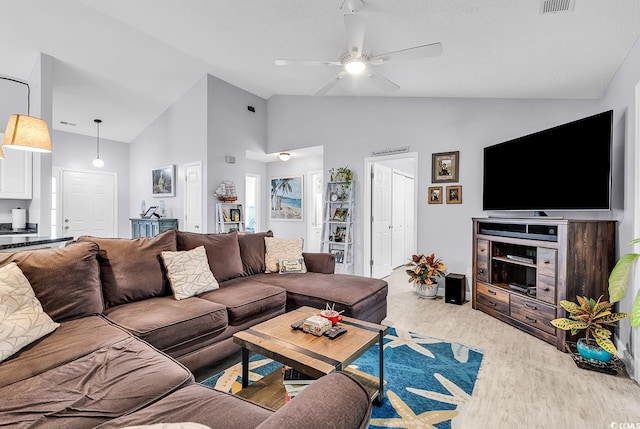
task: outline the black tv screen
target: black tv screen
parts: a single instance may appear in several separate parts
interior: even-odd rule
[[[609,210],[611,197],[611,153],[613,110],[602,113],[484,148],[483,197],[483,211],[540,211]]]

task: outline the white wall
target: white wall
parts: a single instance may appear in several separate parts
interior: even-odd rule
[[[324,144],[325,180],[328,169],[346,165],[353,169],[356,183],[356,204],[362,208],[364,158],[372,155],[372,151],[409,146],[411,152],[419,152],[418,167],[415,177],[418,190],[417,213],[418,226],[417,245],[419,249],[430,249],[441,255],[452,272],[468,273],[471,266],[472,217],[488,215],[482,209],[482,149],[487,146],[596,113],[602,106],[594,100],[528,100],[341,97],[273,96],[268,101],[267,139],[269,152]],[[460,184],[463,188],[463,203],[458,205],[428,205],[426,191],[431,184],[431,153],[460,150]],[[355,273],[363,274],[363,230],[365,223],[360,210],[355,213],[355,251]],[[567,217],[590,216],[594,214],[570,213]],[[594,216],[605,217],[613,215],[606,212]]]
[[[100,158],[104,160],[105,164],[102,168],[93,167],[92,162],[96,155],[96,138],[77,134],[54,130],[51,137],[55,142],[55,147],[52,157],[52,166],[58,168],[65,168],[84,171],[112,172],[116,174],[117,182],[117,213],[118,223],[116,229],[117,237],[130,237],[130,223],[129,219],[131,214],[129,210],[129,190],[130,186],[129,177],[129,144],[100,138]],[[117,126],[117,124],[102,123],[101,127]]]

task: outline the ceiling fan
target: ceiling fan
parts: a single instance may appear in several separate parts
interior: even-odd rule
[[[371,66],[375,66],[393,61],[407,60],[438,56],[442,54],[442,46],[440,42],[418,46],[374,56],[364,53],[363,49],[365,30],[365,21],[363,17],[354,13],[344,14],[344,18],[347,40],[347,51],[336,61],[310,60],[291,60],[281,59],[275,60],[275,65],[306,65],[339,66],[344,68],[334,78],[312,95],[324,95],[342,79],[349,75],[362,75],[370,79],[375,84],[384,91],[392,92],[401,88],[395,83],[380,74],[373,71]]]

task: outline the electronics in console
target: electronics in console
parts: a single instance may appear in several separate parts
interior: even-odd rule
[[[544,241],[557,242],[558,238],[558,230],[557,225],[549,225],[530,223],[503,223],[491,221],[492,222],[484,222],[480,221],[478,224],[479,232],[481,234],[495,236],[499,236],[517,238],[531,239]]]

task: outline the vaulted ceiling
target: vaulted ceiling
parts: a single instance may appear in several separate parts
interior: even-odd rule
[[[129,142],[206,73],[212,75],[266,99],[274,95],[311,95],[337,75],[341,67],[301,65],[276,66],[275,59],[337,60],[347,50],[344,17],[352,8],[365,21],[364,54],[373,56],[440,41],[443,51],[441,56],[396,61],[368,67],[401,87],[396,92],[385,92],[370,79],[345,77],[324,95],[419,97],[549,98],[591,99],[600,97],[640,34],[640,2],[633,0],[371,0],[262,0],[1,0],[3,23],[0,29],[0,75],[27,80],[40,51],[54,57],[52,128],[87,135],[95,135],[94,118],[102,118],[101,134],[103,138]],[[544,13],[544,8],[565,9],[569,11]]]

